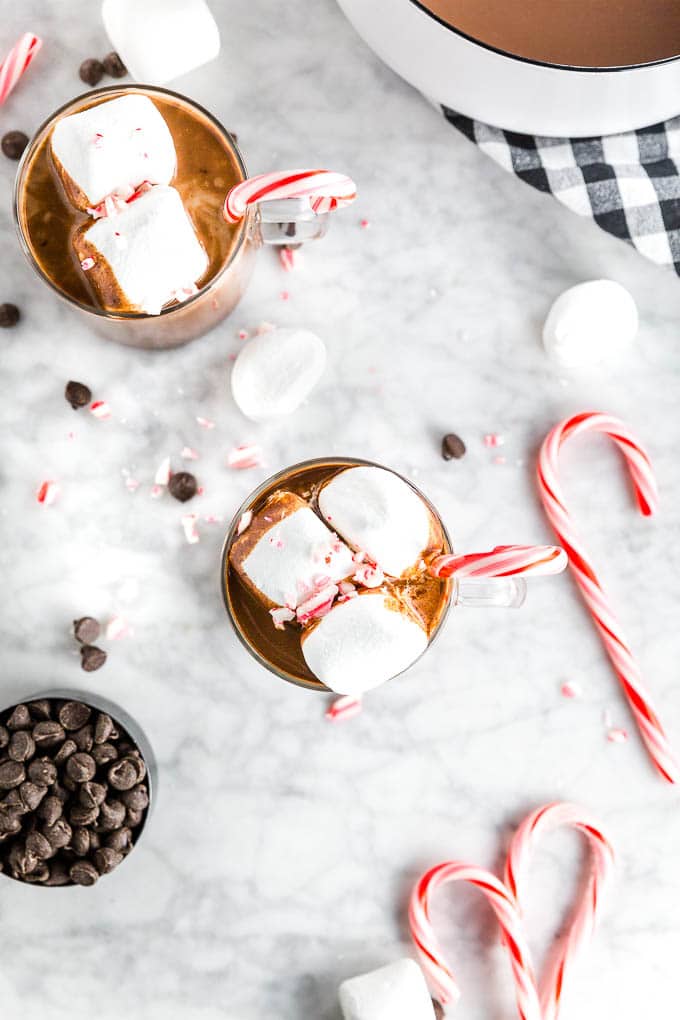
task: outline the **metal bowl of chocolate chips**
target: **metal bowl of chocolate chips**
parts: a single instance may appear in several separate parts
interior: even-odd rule
[[[89,694],[86,700],[73,700],[73,693],[59,692],[40,695],[0,711],[0,872],[14,880],[47,887],[91,886],[121,865],[139,841],[149,813],[153,763],[150,747],[137,725],[118,708]]]

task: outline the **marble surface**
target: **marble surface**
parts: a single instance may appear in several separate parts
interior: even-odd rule
[[[337,982],[409,952],[404,906],[412,881],[424,866],[457,855],[493,867],[513,824],[535,805],[555,797],[581,800],[597,813],[619,852],[616,885],[593,946],[566,995],[563,1018],[671,1016],[680,948],[679,795],[654,777],[578,595],[567,577],[536,581],[521,612],[456,611],[433,649],[408,675],[369,696],[362,716],[341,726],[323,721],[327,698],[284,685],[257,667],[230,632],[218,592],[218,558],[226,523],[246,493],[270,472],[309,456],[344,453],[374,458],[409,474],[436,503],[462,551],[551,538],[532,482],[536,448],[551,425],[568,413],[599,407],[621,415],[647,442],[658,472],[663,506],[656,521],[637,517],[618,458],[603,440],[575,442],[562,460],[566,488],[676,745],[680,746],[678,594],[680,475],[678,438],[680,281],[493,166],[365,48],[332,1],[213,0],[224,38],[221,58],[175,83],[237,132],[251,172],[310,163],[348,170],[359,183],[360,197],[288,277],[266,253],[237,313],[207,338],[171,354],[133,352],[98,339],[33,278],[15,239],[10,207],[14,164],[0,161],[1,298],[22,305],[22,324],[0,336],[2,455],[0,459],[2,602],[0,628],[3,704],[53,686],[101,692],[132,712],[149,734],[160,766],[159,796],[143,842],[125,865],[92,890],[43,891],[0,880],[0,1000],[5,1016],[59,1019],[338,1020]],[[254,426],[230,401],[228,374],[239,331],[264,321],[315,329],[329,346],[328,373],[303,410],[277,425]],[[45,37],[45,49],[0,115],[0,127],[34,130],[55,106],[81,91],[76,69],[82,58],[108,50],[95,3],[2,0],[2,48],[27,27]],[[540,326],[551,300],[566,286],[598,275],[618,279],[633,291],[643,319],[638,344],[620,363],[581,379],[559,375],[541,352]],[[464,990],[459,1016],[479,1020],[514,1016],[508,971],[486,908],[464,890],[440,895],[436,916]],[[539,957],[559,924],[580,867],[579,845],[566,836],[549,841],[536,863],[529,921]],[[190,508],[224,523],[200,523],[201,542],[190,547],[182,534],[179,503],[149,498],[154,472],[165,455],[178,467],[185,444],[200,451],[195,469],[205,492]],[[124,616],[135,633],[114,643],[105,669],[89,676],[80,671],[68,621],[83,613]],[[71,376],[84,381],[113,408],[108,422],[70,410],[61,393]],[[260,441],[267,468],[234,473],[224,463],[232,444]],[[469,452],[461,462],[440,459],[440,436],[451,429],[465,437]],[[45,477],[59,480],[62,496],[50,509],[37,505],[34,492]],[[503,465],[481,441],[492,430],[504,434]],[[631,733],[625,744],[607,742],[607,720]],[[566,679],[581,684],[583,697],[569,702],[559,692]],[[124,487],[125,470],[142,482],[134,494]],[[197,415],[217,422],[212,432],[200,428]]]

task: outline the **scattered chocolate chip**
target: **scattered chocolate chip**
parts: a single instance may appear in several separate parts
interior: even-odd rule
[[[31,853],[40,860],[45,860],[54,855],[54,850],[49,841],[39,831],[33,831],[26,836],[26,850]]]
[[[91,714],[91,710],[88,706],[81,702],[75,701],[65,702],[59,711],[58,719],[65,730],[78,730],[86,724],[90,718]]]
[[[197,493],[197,482],[195,476],[188,472],[182,471],[171,475],[167,487],[169,492],[174,498],[183,503],[192,498]]]
[[[89,860],[81,860],[72,864],[69,871],[69,875],[72,882],[79,885],[86,886],[93,886],[99,878],[99,874],[95,866]]]
[[[88,672],[96,671],[103,666],[107,658],[107,653],[103,650],[94,645],[84,644],[81,648],[81,665],[83,669]]]
[[[29,142],[29,138],[24,132],[17,130],[11,130],[4,135],[0,143],[2,151],[7,158],[14,160],[19,160]]]
[[[106,742],[112,734],[114,729],[113,721],[109,715],[105,713],[99,713],[95,724],[94,735],[94,740],[95,744],[102,744]]]
[[[53,795],[45,796],[39,807],[38,814],[47,826],[52,826],[62,816],[63,806],[62,801],[57,797]]]
[[[16,762],[23,762],[33,757],[35,753],[35,742],[30,733],[26,730],[21,730],[13,733],[10,740],[7,753],[12,760]]]
[[[444,436],[442,442],[442,457],[446,460],[462,458],[466,452],[466,447],[463,441],[458,435],[452,433]]]
[[[87,782],[93,778],[96,772],[97,767],[93,758],[88,754],[84,752],[77,752],[68,758],[65,768],[66,776],[74,782],[79,783]]]
[[[92,749],[92,756],[99,767],[117,759],[118,753],[115,747],[109,743],[104,743],[99,745],[95,745]]]
[[[32,720],[28,709],[26,705],[20,704],[15,707],[6,723],[8,730],[18,730],[31,728]]]
[[[110,52],[104,57],[102,62],[105,72],[110,76],[116,78],[120,78],[128,74],[127,69],[117,52]]]
[[[75,741],[75,740],[68,738],[64,742],[56,753],[53,760],[55,764],[60,765],[64,763],[67,759],[79,749]]]
[[[62,743],[65,738],[65,732],[61,724],[57,721],[45,720],[35,724],[32,732],[32,736],[37,746],[41,749],[55,746]]]
[[[82,81],[91,87],[95,87],[101,80],[104,74],[104,65],[98,59],[90,58],[82,62],[79,69],[79,75]]]
[[[0,328],[10,328],[15,326],[18,322],[20,318],[20,312],[17,306],[11,303],[2,303],[0,306]]]
[[[115,869],[120,864],[123,859],[122,853],[110,847],[103,847],[95,851],[93,855],[94,864],[101,875],[109,873]]]
[[[26,774],[24,767],[22,763],[9,760],[0,765],[0,789],[9,790],[20,785],[25,780]]]
[[[71,380],[66,385],[64,393],[66,399],[73,409],[78,409],[88,405],[92,398],[91,390],[85,384]],[[84,643],[89,643],[97,638],[99,634],[99,623],[88,616],[82,619],[74,622],[74,629],[76,638]],[[85,634],[81,635],[78,631],[78,625],[88,623],[96,625],[96,632],[91,634]]]
[[[55,783],[57,778],[57,770],[52,761],[45,757],[33,760],[28,766],[28,778],[34,783],[40,786],[48,787]]]
[[[130,757],[126,757],[115,762],[108,770],[108,779],[111,786],[117,790],[122,791],[130,790],[138,783],[138,770],[134,761]]]

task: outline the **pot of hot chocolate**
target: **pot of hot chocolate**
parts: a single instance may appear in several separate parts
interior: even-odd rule
[[[616,133],[656,123],[680,113],[680,5],[661,0],[484,0],[357,0],[338,0],[341,8],[366,42],[391,68],[433,100],[463,114],[506,129],[538,135],[576,137]]]

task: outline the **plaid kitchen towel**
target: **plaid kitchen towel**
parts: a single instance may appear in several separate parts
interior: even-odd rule
[[[672,266],[680,276],[680,117],[636,131],[585,139],[536,137],[502,130],[468,118],[444,107],[443,112],[448,121],[500,165],[540,191],[552,194],[567,207],[578,214],[592,217],[601,228],[633,245],[640,253],[658,264]]]

